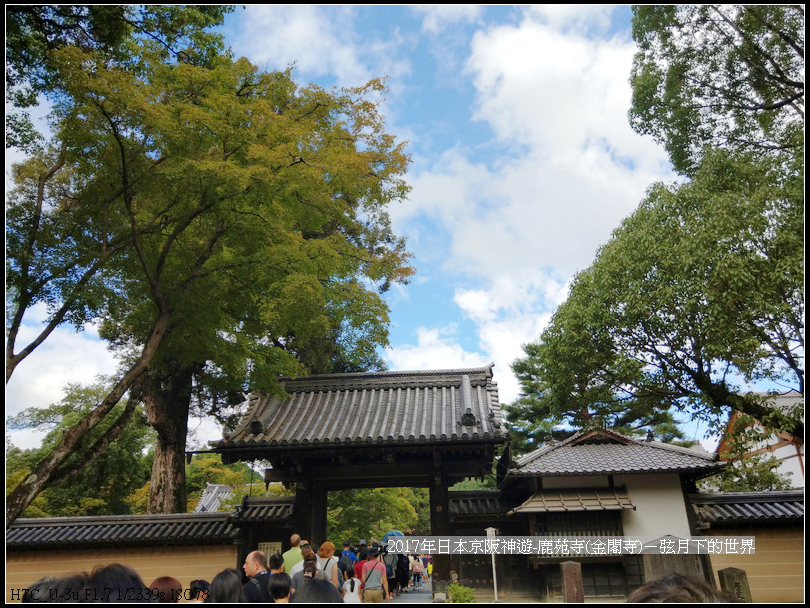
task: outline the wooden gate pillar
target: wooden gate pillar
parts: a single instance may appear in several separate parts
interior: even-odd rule
[[[430,489],[430,502],[431,536],[449,537],[450,528],[449,507],[449,498],[447,486],[443,474],[437,473],[434,477]],[[437,580],[449,581],[451,565],[450,555],[433,555],[431,561],[433,565],[433,578]]]
[[[304,480],[296,482],[295,493],[292,516],[293,526],[293,533],[298,534],[303,539],[311,541],[311,523],[313,519],[312,514],[313,503],[310,483]]]
[[[311,514],[311,525],[310,540],[319,544],[323,544],[327,539],[327,498],[328,494],[323,484],[313,484],[311,492],[312,507]]]
[[[321,544],[326,541],[327,519],[327,491],[323,485],[314,483],[310,478],[296,483],[296,491],[293,512],[293,520],[294,532],[300,535],[302,539]]]

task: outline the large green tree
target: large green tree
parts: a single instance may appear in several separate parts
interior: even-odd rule
[[[803,437],[801,412],[784,412],[771,408],[765,398],[738,393],[741,380],[770,380],[803,392],[803,184],[798,174],[788,179],[770,163],[717,150],[706,154],[695,177],[686,184],[654,185],[636,212],[626,219],[599,253],[593,265],[575,278],[568,298],[560,307],[537,344],[527,347],[527,358],[515,364],[516,371],[543,382],[537,386],[524,382],[525,397],[543,405],[552,415],[566,412],[582,425],[592,416],[619,426],[626,412],[655,418],[675,409],[722,427],[730,407],[748,414],[771,426]]]
[[[400,178],[407,161],[401,146],[385,131],[373,97],[383,89],[378,81],[357,89],[334,91],[296,86],[288,72],[263,72],[245,61],[219,56],[202,65],[166,62],[159,42],[146,42],[134,51],[126,65],[110,64],[105,56],[70,46],[52,52],[64,90],[52,145],[17,172],[19,186],[11,200],[9,267],[13,294],[28,294],[57,275],[70,292],[76,314],[106,319],[102,334],[125,352],[128,367],[111,393],[58,444],[8,499],[7,521],[12,519],[64,464],[79,438],[102,421],[127,389],[144,401],[149,420],[158,432],[150,505],[152,511],[185,510],[183,455],[188,414],[195,382],[205,377],[209,391],[227,395],[246,389],[272,390],[279,375],[303,372],[295,353],[327,336],[362,357],[387,338],[387,307],[378,292],[411,274],[403,241],[392,234],[385,207],[408,190]],[[78,262],[63,262],[85,243],[87,254]],[[66,298],[57,288],[48,295],[58,308]],[[50,165],[49,150],[58,150],[58,166]],[[99,266],[87,278],[84,269]]]
[[[608,428],[630,435],[652,431],[666,441],[681,437],[672,414],[668,411],[648,408],[627,390],[626,380],[641,375],[642,364],[632,358],[617,356],[613,342],[604,334],[593,334],[591,329],[607,320],[607,310],[601,307],[579,306],[570,296],[556,311],[550,324],[537,341],[524,346],[525,357],[514,362],[512,367],[521,384],[521,395],[515,402],[504,406],[513,449],[518,453],[529,452],[550,437],[560,439],[570,434],[571,429]],[[593,289],[593,273],[585,270],[577,278],[572,292]]]
[[[803,144],[804,118],[804,7],[799,5],[645,5],[633,7],[633,36],[639,48],[632,70],[633,101],[630,113],[631,124],[638,132],[652,135],[665,146],[677,171],[688,174],[696,172],[706,145],[790,159]]]
[[[147,6],[143,5],[6,5],[6,145],[30,150],[43,140],[31,120],[28,109],[39,104],[40,96],[52,99],[62,91],[54,52],[69,45],[87,52],[103,52],[110,61],[125,62],[130,55],[129,44],[134,41],[148,39],[159,42],[165,60],[203,63],[224,50],[222,37],[208,29],[221,23],[225,14],[233,10],[232,6],[210,5]]]
[[[665,145],[675,169],[687,177],[685,183],[652,185],[640,206],[601,248],[593,265],[574,279],[569,296],[537,343],[526,346],[527,357],[514,364],[524,389],[520,401],[511,409],[520,432],[547,433],[561,418],[577,427],[591,423],[622,426],[631,420],[666,424],[668,412],[683,411],[721,427],[730,408],[747,413],[769,426],[803,436],[801,413],[775,411],[763,397],[738,394],[743,381],[766,381],[804,392],[803,212],[804,134],[804,9],[796,6],[655,6],[634,6],[633,35],[639,47],[632,70],[633,100],[629,119],[636,132],[651,135]]]

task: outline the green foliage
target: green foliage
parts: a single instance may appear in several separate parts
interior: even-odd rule
[[[779,416],[760,397],[738,395],[732,378],[767,379],[803,390],[803,193],[801,174],[795,171],[786,176],[767,161],[720,151],[708,152],[691,182],[670,186],[655,183],[636,212],[626,219],[599,253],[593,265],[575,278],[568,299],[560,306],[538,343],[526,348],[528,357],[514,366],[524,386],[525,396],[518,404],[518,421],[535,419],[548,426],[563,420],[576,427],[595,423],[615,428],[646,417],[668,426],[667,413],[674,409],[721,426],[732,407],[761,419],[772,416],[774,427],[802,436],[804,427],[797,417]]]
[[[424,532],[416,529],[417,525],[424,525],[417,511],[426,512],[429,519],[429,510],[424,491],[420,492],[409,488],[377,488],[373,489],[342,490],[329,493],[327,516],[327,537],[338,546],[345,540],[356,541],[362,538],[380,538],[390,530],[399,530],[408,534],[411,530]]]
[[[188,497],[187,511],[191,512],[195,509],[202,493],[209,484],[231,486],[232,492],[230,497],[221,501],[217,511],[224,512],[233,511],[245,496],[289,496],[295,493],[284,489],[280,484],[271,484],[267,491],[263,482],[258,482],[260,475],[254,471],[252,477],[255,482],[251,485],[251,469],[245,463],[223,464],[219,455],[213,454],[199,454],[194,456],[191,463],[186,465],[186,493]],[[127,500],[133,513],[146,513],[151,485],[151,480],[147,482],[129,495]]]
[[[221,35],[210,33],[207,29],[221,24],[225,14],[232,11],[233,7],[212,5],[184,6],[86,5],[6,6],[6,100],[14,109],[7,116],[7,145],[29,150],[41,137],[36,131],[25,108],[37,105],[37,95],[44,94],[56,100],[63,91],[55,53],[69,45],[87,54],[102,53],[108,61],[125,65],[131,56],[130,45],[138,41],[150,40],[157,42],[165,60],[205,63],[224,50]]]
[[[650,408],[627,391],[627,383],[641,376],[643,363],[618,354],[608,332],[593,333],[593,328],[608,322],[607,309],[592,304],[589,300],[596,291],[593,272],[587,269],[576,278],[568,300],[559,307],[538,341],[524,346],[526,357],[513,362],[513,369],[521,384],[521,394],[516,402],[504,406],[513,449],[516,454],[528,453],[550,438],[562,439],[579,429],[607,428],[628,435],[645,435],[650,429],[667,442],[682,436],[669,410]],[[588,293],[584,298],[575,297],[579,290]]]
[[[218,510],[221,512],[228,512],[233,511],[242,503],[243,499],[247,496],[257,497],[262,496],[271,497],[294,496],[296,491],[285,489],[281,483],[271,483],[266,489],[264,483],[254,483],[235,487],[232,494],[229,498],[222,500]]]
[[[228,465],[223,464],[220,456],[213,454],[199,454],[194,456],[191,463],[186,465],[186,487],[189,505],[187,510],[193,510],[200,496],[208,484],[215,484],[228,485],[234,488],[243,486],[251,482],[251,469],[243,463]],[[254,479],[257,474],[253,473]]]
[[[779,466],[779,460],[768,455],[758,454],[746,458],[733,460],[718,474],[703,480],[698,483],[699,492],[715,493],[738,492],[755,492],[788,490],[792,489],[791,477],[792,473],[779,474],[777,470]]]
[[[128,500],[129,495],[149,478],[150,469],[144,461],[144,451],[155,436],[146,423],[142,408],[138,407],[127,427],[116,440],[84,469],[45,490],[22,515],[29,517],[126,514],[131,512]],[[63,400],[44,409],[30,408],[7,420],[7,427],[11,429],[29,428],[42,430],[51,429],[40,448],[24,451],[6,444],[7,493],[16,486],[55,445],[64,431],[74,425],[78,419],[86,415],[109,390],[110,379],[99,379],[95,384],[87,386],[72,384],[67,386]],[[77,459],[122,413],[124,406],[119,404],[106,420],[84,438],[73,458]]]
[[[49,69],[60,84],[60,99],[54,110],[54,140],[15,171],[16,188],[8,200],[7,267],[10,318],[7,376],[39,341],[16,353],[15,340],[25,312],[40,301],[47,304],[53,320],[41,339],[61,323],[104,319],[101,332],[131,364],[124,388],[136,381],[152,424],[170,450],[183,451],[185,435],[177,418],[169,422],[167,403],[184,404],[193,401],[200,412],[213,415],[248,390],[278,391],[278,377],[322,370],[333,364],[349,368],[378,364],[376,347],[387,343],[388,309],[381,295],[393,282],[404,282],[413,273],[403,239],[393,235],[386,208],[409,191],[401,177],[408,162],[401,143],[385,132],[375,99],[385,90],[380,80],[359,88],[328,91],[312,86],[298,88],[289,72],[263,72],[244,60],[216,54],[203,62],[166,62],[166,47],[158,39],[129,40],[125,64],[113,61],[101,50],[65,45],[50,52]],[[55,469],[50,462],[34,475],[37,486]],[[102,411],[117,400],[112,393]],[[155,459],[164,458],[160,441]],[[13,502],[25,499],[22,487]]]
[[[632,70],[633,101],[629,115],[631,124],[638,133],[650,134],[665,145],[676,170],[691,175],[697,170],[706,146],[752,151],[777,158],[791,157],[804,144],[804,11],[802,6],[680,5],[634,5],[633,36],[639,47]]]
[[[496,486],[496,480],[494,476],[488,476],[483,481],[477,478],[469,478],[455,484],[448,489],[451,491],[470,491],[494,489]]]
[[[451,603],[475,603],[476,596],[471,588],[454,583],[453,583],[447,587],[448,598],[449,596]]]

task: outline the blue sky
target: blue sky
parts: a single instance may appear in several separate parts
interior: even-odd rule
[[[244,56],[261,67],[280,70],[294,64],[297,81],[325,86],[358,86],[375,77],[387,77],[389,92],[381,102],[388,132],[407,142],[412,161],[406,180],[413,187],[409,198],[389,210],[396,233],[407,237],[417,274],[411,284],[390,290],[391,347],[383,353],[390,369],[432,369],[481,366],[494,361],[503,403],[516,399],[519,389],[509,365],[522,354],[521,345],[538,337],[556,306],[564,300],[571,276],[590,265],[598,248],[638,204],[652,181],[675,179],[664,151],[649,138],[636,135],[626,122],[630,99],[629,77],[633,53],[629,7],[579,6],[486,7],[482,6],[249,6],[228,16],[222,31],[236,56]],[[83,333],[62,329],[17,369],[6,391],[10,414],[28,405],[45,405],[59,399],[64,383],[89,380],[97,373],[113,373],[116,364],[90,326]],[[219,438],[206,424],[198,430],[198,442]],[[25,448],[34,439],[17,433],[15,443]]]

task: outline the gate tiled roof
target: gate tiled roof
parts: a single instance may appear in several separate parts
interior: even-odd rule
[[[503,426],[496,382],[492,382],[492,365],[482,368],[426,371],[333,374],[285,380],[283,384],[290,396],[286,398],[256,394],[250,398],[248,412],[234,432],[225,435],[223,440],[209,442],[216,449],[242,448],[257,446],[276,447],[318,445],[345,445],[349,444],[435,442],[447,440],[490,440],[505,441],[506,431]]]
[[[689,500],[711,527],[722,526],[738,526],[773,523],[803,523],[805,513],[803,489],[794,491],[748,492],[713,494],[690,494]]]
[[[605,430],[581,431],[560,442],[551,442],[516,460],[517,468],[510,471],[509,475],[522,476],[537,476],[650,473],[663,472],[689,472],[701,476],[716,472],[724,466],[717,456],[698,449],[686,448],[654,441],[637,440]]]

